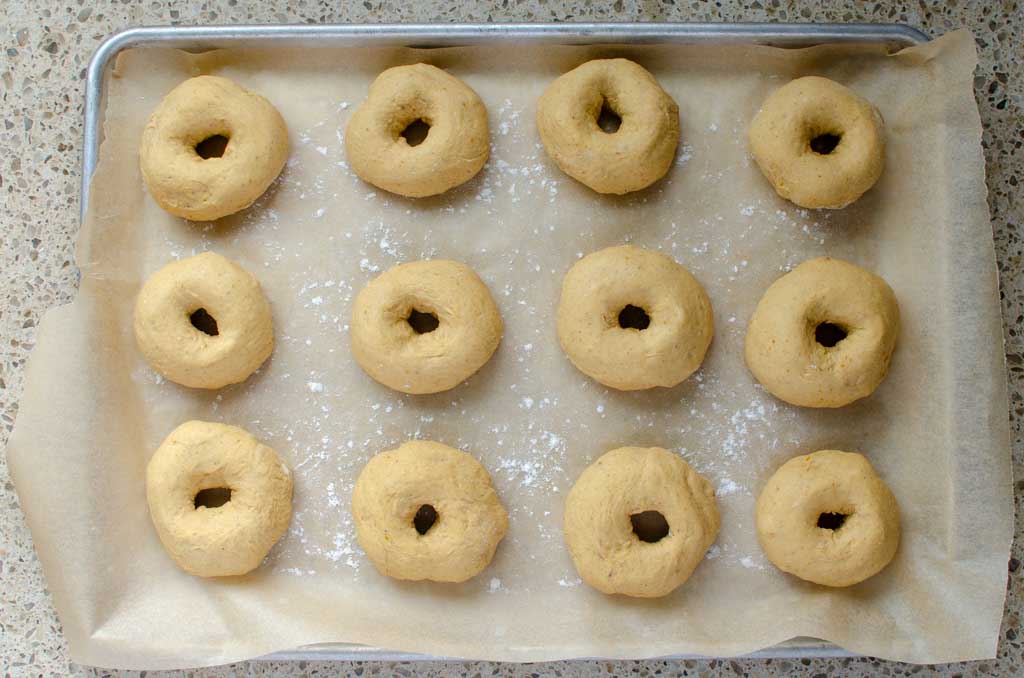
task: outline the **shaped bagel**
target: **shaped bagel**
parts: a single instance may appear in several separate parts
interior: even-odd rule
[[[424,197],[442,193],[469,180],[479,172],[489,157],[490,140],[486,108],[477,93],[459,79],[436,67],[422,63],[386,69],[372,84],[367,99],[351,116],[345,134],[345,144],[349,165],[362,180],[388,191],[408,197]],[[427,134],[422,140],[416,139],[412,133],[415,128]]]
[[[853,264],[835,258],[821,257],[804,262],[772,284],[759,302],[750,320],[745,341],[746,364],[759,382],[776,397],[795,405],[807,407],[840,407],[872,394],[888,372],[899,331],[899,308],[893,291],[881,278]]]
[[[255,277],[235,263],[216,253],[207,252],[168,264],[151,276],[142,287],[135,305],[133,326],[137,346],[152,368],[174,382],[190,387],[212,389],[244,381],[270,357],[274,343],[271,309]]]
[[[713,337],[714,325],[711,303],[704,289],[686,268],[664,254],[631,246],[617,246],[594,252],[577,261],[565,276],[558,311],[557,326],[559,341],[573,364],[584,373],[607,386],[622,390],[641,390],[657,386],[670,387],[682,382],[700,366]]]
[[[650,598],[668,595],[690,577],[715,539],[721,524],[713,487],[679,456],[661,448],[623,447],[604,454],[582,473],[567,497],[564,521],[565,539],[581,579],[604,593]]]
[[[268,100],[223,77],[203,75],[185,81],[173,89],[157,106],[144,129],[139,150],[141,172],[150,194],[161,208],[174,215],[193,220],[210,221],[235,213],[249,206],[266,191],[284,167],[289,151],[288,134],[283,118]]]
[[[548,154],[562,171],[599,193],[622,194],[645,188],[665,175],[673,163],[680,133],[678,105],[662,88],[652,74],[635,62],[625,59],[603,59],[589,61],[557,78],[540,97],[537,107],[537,124],[541,139]],[[617,129],[602,127],[603,118],[618,119]]]
[[[759,167],[780,196],[806,208],[842,208],[856,200],[877,182],[884,168],[885,139],[881,114],[872,104],[841,84],[822,77],[810,76],[793,80],[770,95],[751,123],[748,134],[751,151]]]
[[[353,305],[351,329],[352,352],[358,363],[372,378],[390,388],[409,394],[430,394],[453,388],[470,377],[488,361],[500,343],[503,327],[499,312],[487,287],[471,268],[462,263],[446,260],[425,260],[400,265],[388,270],[370,282],[357,296]]]
[[[480,573],[490,562],[508,527],[508,517],[483,466],[469,454],[432,441],[415,440],[372,457],[357,478],[352,497],[352,508],[358,541],[379,572],[398,579],[462,582]]]
[[[258,567],[271,548],[286,531],[291,519],[292,479],[288,469],[274,450],[261,443],[243,429],[213,422],[188,421],[172,431],[153,455],[146,469],[146,495],[152,521],[167,552],[184,571],[203,577],[242,575]]]
[[[894,558],[900,539],[899,510],[894,496],[865,457],[859,454],[833,450],[823,450],[790,459],[772,475],[756,502],[756,524],[758,537],[769,559],[782,570],[809,581],[831,587],[845,587],[861,582],[882,570]]]

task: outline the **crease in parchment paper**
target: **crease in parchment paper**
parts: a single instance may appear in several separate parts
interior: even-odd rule
[[[221,663],[317,642],[350,642],[437,655],[522,661],[586,656],[647,657],[678,653],[734,656],[801,635],[825,638],[853,651],[907,661],[930,662],[992,657],[996,650],[1012,525],[1006,391],[999,303],[972,75],[976,60],[972,37],[963,30],[893,56],[880,47],[836,45],[795,51],[749,46],[474,47],[431,50],[391,49],[228,50],[199,55],[141,48],[123,53],[109,82],[105,138],[77,251],[83,284],[74,304],[51,311],[42,324],[8,453],[10,466],[75,662],[149,669]],[[622,445],[660,445],[681,454],[716,486],[723,530],[690,581],[664,600],[606,597],[581,583],[563,545],[561,525],[563,498],[581,471],[604,451]],[[825,253],[878,271],[895,289],[904,322],[891,373],[873,396],[838,411],[799,409],[774,399],[753,381],[742,361],[745,322],[766,286],[800,261]],[[275,448],[295,471],[294,516],[289,530],[260,569],[245,577],[205,581],[180,572],[163,550],[149,521],[143,483],[146,460],[171,429],[192,417],[241,425]],[[554,317],[562,275],[584,253],[627,242],[665,252],[689,268],[706,288],[714,306],[716,336],[702,369],[677,388],[628,393],[607,390],[573,369],[557,344]],[[510,515],[510,529],[490,568],[464,585],[398,582],[379,576],[356,544],[349,508],[352,483],[369,457],[413,437],[438,440],[475,454],[490,472]],[[215,224],[191,223],[164,214],[147,195],[138,172],[137,145],[148,114],[174,85],[199,72],[225,75],[271,99],[288,123],[292,151],[282,176],[253,207]],[[456,258],[472,266],[490,287],[503,315],[506,335],[493,359],[464,385],[443,394],[405,397],[364,376],[349,354],[351,298],[370,278],[396,264],[426,257]],[[894,562],[879,575],[850,589],[828,590],[782,574],[766,560],[754,536],[753,501],[771,472],[793,455],[825,447],[864,452],[893,489],[901,508],[903,539]],[[625,55],[648,67],[680,105],[682,135],[677,160],[665,180],[623,198],[595,194],[558,171],[540,146],[534,122],[536,99],[552,79],[588,58]],[[421,60],[446,68],[476,89],[488,107],[494,149],[481,175],[445,195],[417,201],[394,196],[358,181],[345,162],[343,138],[347,120],[381,69]],[[272,358],[246,383],[212,392],[184,389],[159,377],[139,357],[130,331],[133,300],[142,282],[164,263],[207,250],[219,251],[255,273],[271,301],[277,342]],[[878,186],[841,211],[805,211],[777,197],[749,157],[744,131],[768,92],[805,73],[834,77],[879,105],[887,124],[887,166]]]

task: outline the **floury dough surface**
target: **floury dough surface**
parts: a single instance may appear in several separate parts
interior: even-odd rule
[[[440,194],[471,179],[486,164],[489,148],[489,133],[486,107],[473,90],[446,72],[431,65],[422,63],[397,66],[381,73],[369,88],[366,98],[353,113],[346,131],[346,155],[350,168],[370,184],[402,196],[425,197]],[[419,144],[408,144],[404,131],[417,120],[427,126],[428,134]]]
[[[270,357],[274,343],[274,327],[270,307],[256,277],[227,258],[208,250],[193,257],[172,259],[147,279],[137,295],[133,313],[133,324],[136,348],[155,371],[171,381],[192,388],[219,389],[227,385],[243,382]],[[192,320],[200,309],[206,314],[206,322]]]
[[[601,194],[623,194],[643,189],[662,178],[672,165],[679,139],[679,108],[645,68],[627,59],[597,59],[585,63],[556,78],[538,99],[536,120],[538,133],[552,161],[568,175]],[[601,117],[606,111],[618,118],[620,124],[612,134],[601,128]]]
[[[772,283],[761,298],[749,322],[744,347],[745,361],[752,374],[770,393],[789,403],[804,407],[842,407],[872,394],[886,376],[899,336],[899,306],[893,291],[884,280],[870,271],[836,258],[820,257],[805,261]],[[817,336],[823,325],[833,327],[834,337]]]
[[[853,202],[874,185],[884,168],[885,129],[883,121],[875,106],[844,85],[825,78],[809,76],[798,78],[784,85],[767,97],[762,107],[749,126],[748,137],[752,155],[779,194],[800,206],[808,208],[842,208]],[[831,137],[835,142],[832,148],[815,147],[815,139]]]
[[[478,575],[487,567],[508,527],[507,514],[495,492],[487,471],[470,453],[427,440],[415,440],[374,456],[360,472],[353,491],[352,512],[359,544],[381,574],[403,580],[460,583]]]
[[[98,220],[87,226],[80,255],[85,296],[99,301],[59,312],[41,331],[40,360],[89,361],[90,369],[70,373],[62,389],[73,395],[91,379],[114,374],[118,393],[137,393],[136,405],[150,416],[95,433],[104,457],[83,456],[57,476],[87,498],[117,482],[131,489],[140,457],[183,419],[199,416],[241,425],[277,450],[295,470],[296,492],[293,526],[252,585],[217,589],[177,576],[148,529],[127,510],[137,498],[74,503],[95,508],[91,525],[107,527],[108,539],[76,542],[80,578],[49,581],[59,602],[74,596],[100,628],[64,628],[80,660],[155,665],[224,660],[308,641],[345,639],[450,654],[485,650],[509,658],[588,654],[653,655],[676,651],[739,652],[801,633],[819,633],[864,651],[903,656],[962,656],[987,651],[1002,602],[1003,531],[969,529],[977,559],[949,564],[934,507],[946,505],[950,477],[983,491],[986,507],[1008,504],[1006,489],[983,474],[999,472],[1001,456],[966,477],[957,455],[936,459],[949,434],[933,426],[950,403],[937,396],[896,417],[895,408],[918,392],[915,374],[935,381],[927,393],[949,393],[943,370],[921,370],[926,358],[941,355],[948,319],[937,309],[944,240],[918,237],[915,228],[977,224],[977,213],[949,224],[949,211],[977,210],[980,193],[946,204],[925,184],[879,183],[874,198],[836,215],[805,212],[780,201],[745,154],[744,126],[774,82],[764,74],[793,70],[781,62],[797,59],[877,94],[898,85],[908,100],[918,94],[911,76],[943,67],[951,51],[924,70],[886,68],[896,62],[866,53],[836,62],[814,53],[758,52],[759,71],[732,78],[727,48],[711,68],[697,49],[614,49],[644,62],[683,106],[682,143],[670,175],[651,190],[623,198],[598,198],[548,165],[531,122],[535,98],[560,71],[607,50],[571,49],[512,54],[491,50],[432,51],[431,61],[449,68],[481,94],[493,117],[493,158],[477,179],[440,198],[413,202],[372,190],[346,170],[342,142],[344,123],[373,76],[392,61],[413,62],[421,54],[372,54],[341,75],[325,52],[302,53],[308,98],[294,96],[296,77],[279,53],[221,55],[247,64],[216,69],[260,91],[283,110],[295,148],[282,178],[255,207],[214,227],[167,219],[142,193],[134,160],[125,150],[156,100],[192,69],[182,54],[148,51],[125,60],[114,94],[130,88],[132,106],[110,121],[114,134],[93,197]],[[767,283],[804,258],[825,253],[859,261],[908,294],[908,339],[877,397],[835,415],[795,411],[755,388],[741,361],[744,322]],[[561,503],[574,478],[599,454],[626,443],[677,450],[717,488],[723,528],[717,543],[687,586],[659,602],[622,606],[580,586],[560,538]],[[553,321],[561,275],[582,254],[625,241],[666,252],[694,271],[713,300],[719,332],[702,369],[678,389],[618,395],[578,375],[557,346]],[[510,529],[488,573],[452,593],[435,585],[397,585],[378,576],[355,544],[346,506],[356,474],[370,456],[411,436],[434,439],[478,454],[510,512]],[[102,328],[104,345],[130,341],[130,327],[121,321],[136,285],[164,259],[217,248],[257,274],[276,313],[288,314],[274,355],[255,378],[217,394],[196,394],[158,380],[133,351],[91,353],[87,343],[58,347],[45,337],[55,322]],[[787,457],[835,439],[870,456],[898,496],[913,495],[906,541],[892,566],[843,603],[811,594],[768,566],[755,542],[752,509],[759,483]],[[352,295],[375,274],[399,262],[431,256],[462,258],[489,284],[506,321],[507,334],[495,357],[465,387],[429,398],[401,397],[373,384],[350,359],[345,332]],[[894,161],[929,167],[950,148],[926,127],[906,125]],[[246,631],[201,657],[182,654],[209,619],[234,619]],[[96,599],[65,587],[103,579],[111,564],[128,563],[127,542],[133,543],[130,576]],[[942,78],[942,92],[959,91],[950,119],[971,122],[970,73]],[[922,604],[958,616],[963,627],[918,628]],[[441,602],[452,612],[447,624],[424,635],[418,615],[433,615]],[[12,464],[21,474],[43,474],[63,460],[36,453],[32,465]],[[20,414],[30,423],[42,395],[31,383]],[[972,178],[981,176],[977,146],[960,152]],[[96,411],[47,425],[90,420],[116,405],[100,399]],[[28,501],[38,549],[46,556],[49,544]],[[183,621],[171,635],[155,630],[170,613]],[[909,106],[883,112],[891,122],[923,109]],[[538,639],[558,654],[527,654]],[[731,633],[737,613],[746,620],[742,639]],[[116,195],[100,190],[105,181],[129,187]],[[109,474],[116,453],[134,461]],[[713,86],[721,95],[708,102],[694,95]],[[126,647],[117,640],[128,632],[144,640]],[[259,608],[261,625],[237,616]],[[156,578],[163,584],[157,593],[140,585]],[[880,624],[846,624],[866,614]],[[119,604],[119,591],[132,594],[132,605]],[[54,404],[82,408],[74,397]],[[780,621],[778,609],[800,611]],[[65,520],[58,501],[51,518]],[[507,80],[510,70],[531,76]]]
[[[874,575],[888,564],[898,548],[900,530],[898,502],[863,455],[833,450],[823,450],[789,459],[769,478],[757,500],[756,517],[759,539],[769,559],[780,569],[817,584],[836,587],[852,586]]]
[[[400,392],[414,394],[434,394],[454,388],[478,371],[489,360],[500,343],[503,327],[499,311],[488,288],[471,268],[460,262],[441,259],[407,261],[385,271],[371,281],[356,294],[352,305],[350,334],[352,355],[369,376],[386,386]],[[432,317],[435,323],[432,328],[421,321]],[[413,312],[421,315],[420,321],[414,321]]]
[[[197,576],[210,577],[242,575],[257,568],[276,541],[285,533],[290,519],[293,486],[290,471],[275,452],[240,428],[211,422],[189,421],[175,428],[152,456],[146,472],[146,492],[149,514],[169,556],[185,571]],[[219,504],[201,502],[199,495],[204,491],[220,488],[228,493]]]
[[[625,391],[633,391],[659,387],[675,387],[699,368],[713,339],[713,311],[705,290],[684,266],[666,254],[626,245],[601,249],[578,260],[563,278],[557,314],[557,327],[559,342],[567,356],[580,371],[606,386]],[[635,317],[630,319],[625,309],[631,309]]]
[[[228,79],[213,77],[200,77],[185,80],[168,94],[155,109],[143,133],[139,150],[140,167],[150,195],[171,214],[194,220],[211,220],[235,213],[249,206],[266,190],[279,174],[288,157],[288,134],[285,123],[277,110],[258,94],[240,87]],[[200,144],[216,136],[224,140],[225,146],[219,155],[208,157],[199,153]]]
[[[644,598],[657,598],[667,595],[684,583],[701,563],[709,546],[714,542],[721,523],[714,488],[675,453],[659,448],[624,447],[605,453],[583,472],[567,495],[564,526],[566,543],[580,576],[587,584],[604,593]]]

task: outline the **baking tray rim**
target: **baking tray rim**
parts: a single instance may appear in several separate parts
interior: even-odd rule
[[[294,46],[317,47],[382,46],[435,47],[461,46],[491,42],[519,42],[539,44],[762,44],[794,48],[831,43],[875,43],[901,48],[921,44],[932,38],[908,24],[840,23],[696,22],[632,23],[582,22],[578,23],[458,23],[266,25],[152,26],[130,28],[113,34],[99,45],[87,65],[84,115],[80,217],[85,219],[90,181],[99,159],[106,76],[119,52],[136,47],[165,47],[201,51],[247,45],[252,39],[285,47]],[[469,659],[425,655],[347,643],[319,643],[258,657],[259,661],[294,660],[317,661],[473,661]],[[860,656],[825,640],[799,636],[742,656],[746,658],[823,658]],[[674,654],[651,659],[672,660],[713,658],[692,654]],[[600,659],[604,657],[580,657],[574,659]]]

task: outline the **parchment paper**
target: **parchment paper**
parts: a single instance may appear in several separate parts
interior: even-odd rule
[[[971,35],[959,32],[891,57],[882,48],[837,46],[791,51],[761,47],[486,47],[431,50],[383,49],[236,50],[196,55],[153,49],[125,52],[110,83],[104,145],[78,250],[82,289],[75,303],[51,312],[41,328],[9,452],[10,464],[75,662],[119,667],[160,668],[225,662],[316,642],[343,641],[449,656],[524,661],[586,656],[645,657],[685,652],[733,656],[801,635],[825,638],[857,652],[920,663],[990,657],[996,650],[1012,524],[1006,393],[999,303],[972,75],[976,60]],[[646,601],[604,596],[580,583],[562,542],[561,524],[564,495],[582,470],[606,450],[626,444],[663,446],[678,451],[717,487],[723,526],[717,542],[689,582],[666,599]],[[745,324],[765,287],[801,260],[823,254],[844,257],[883,275],[898,295],[904,324],[891,374],[872,397],[837,411],[800,410],[773,399],[752,380],[741,358]],[[553,317],[563,274],[582,254],[625,241],[664,251],[695,272],[715,304],[716,337],[701,371],[677,388],[635,393],[610,392],[576,371],[558,348]],[[290,530],[258,571],[240,579],[204,580],[181,573],[162,549],[147,514],[143,478],[147,459],[170,430],[191,417],[244,426],[279,451],[296,473],[295,511]],[[489,570],[463,586],[397,582],[378,575],[355,542],[348,504],[354,479],[369,457],[412,437],[431,438],[471,452],[489,469],[511,516],[511,528]],[[137,147],[142,127],[161,97],[184,78],[201,73],[224,74],[270,98],[287,120],[293,147],[286,171],[254,207],[214,224],[186,222],[163,213],[147,195],[139,176]],[[419,398],[394,393],[366,378],[350,356],[348,321],[353,294],[381,270],[424,257],[458,258],[474,267],[493,290],[507,329],[496,356],[469,382],[448,393]],[[825,447],[866,453],[901,502],[903,539],[894,562],[882,574],[849,589],[830,591],[775,571],[756,544],[752,503],[767,478],[785,459]],[[381,69],[423,60],[448,69],[478,91],[489,108],[494,153],[481,175],[461,188],[434,199],[406,200],[362,184],[344,163],[343,136],[347,119]],[[537,98],[551,79],[590,58],[622,55],[649,67],[681,107],[682,140],[677,162],[665,180],[627,197],[601,197],[560,173],[544,155],[533,123]],[[223,253],[257,274],[273,306],[277,343],[272,359],[245,384],[209,394],[161,380],[141,359],[131,337],[131,310],[140,284],[163,263],[207,249]],[[805,211],[778,198],[747,155],[744,130],[766,95],[791,77],[818,73],[842,81],[880,106],[887,124],[887,163],[883,180],[856,204],[842,211]]]

